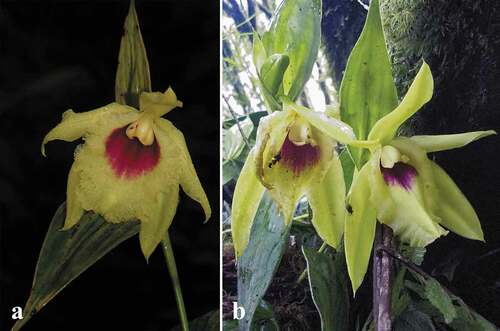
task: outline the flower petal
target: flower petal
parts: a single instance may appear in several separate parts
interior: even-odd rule
[[[295,146],[291,141],[289,145],[282,144],[279,154],[282,158],[275,158],[263,164],[262,172],[263,176],[263,183],[266,183],[270,194],[273,199],[278,205],[280,210],[284,215],[285,222],[291,222],[298,200],[308,192],[311,187],[317,183],[321,182],[330,166],[333,158],[334,152],[335,141],[314,127],[309,127],[309,135],[315,146],[309,145]],[[303,159],[307,157],[311,159]]]
[[[402,124],[422,107],[426,103],[432,98],[434,84],[432,74],[429,67],[425,61],[424,61],[420,69],[402,101],[394,110],[383,117],[375,123],[368,137],[369,140],[379,140],[383,144],[387,143],[395,136],[396,132],[400,126]]]
[[[410,139],[416,143],[428,153],[459,148],[468,145],[468,144],[485,137],[496,134],[495,130],[489,130],[487,131],[477,131],[458,134],[440,135],[430,135],[412,136]]]
[[[45,136],[41,148],[41,152],[45,157],[45,144],[53,140],[74,141],[84,136],[94,129],[97,122],[105,116],[111,116],[115,115],[136,113],[138,112],[134,108],[118,104],[119,103],[112,103],[110,104],[95,110],[79,113],[75,113],[71,110],[64,112],[62,117],[62,121]]]
[[[78,165],[75,163],[73,163],[68,176],[67,186],[66,215],[64,226],[62,230],[66,230],[71,228],[79,221],[83,214],[84,210],[81,205],[79,201],[77,196],[77,192],[80,180],[80,175],[78,169]]]
[[[282,111],[278,111],[261,119],[258,127],[255,146],[255,161],[257,174],[263,185],[268,187],[270,186],[265,180],[264,175],[264,171],[280,151],[282,145],[285,140],[288,133],[288,128],[295,119],[296,117],[293,112]]]
[[[395,209],[393,217],[382,222],[391,227],[396,235],[404,242],[408,243],[414,247],[425,247],[439,237],[448,233],[448,231],[444,230],[438,223],[434,222],[430,215],[426,211],[417,198],[418,192],[415,192],[421,188],[417,185],[414,185],[411,191],[396,185],[388,187],[394,202]]]
[[[360,171],[354,181],[351,188],[351,192],[348,198],[348,211],[345,224],[345,233],[344,237],[346,258],[349,276],[351,281],[353,292],[355,294],[363,280],[367,270],[371,253],[375,233],[376,221],[376,211],[369,198],[370,194],[369,168],[366,164]]]
[[[338,248],[344,231],[344,226],[346,213],[345,208],[345,187],[342,166],[337,155],[335,155],[331,163],[331,165],[322,181],[314,184],[307,195],[313,214],[312,222],[318,234],[326,243],[335,248]]]
[[[440,218],[440,223],[450,230],[462,236],[470,239],[484,241],[484,237],[478,217],[475,211],[467,199],[453,181],[446,173],[443,169],[436,164],[431,162],[434,178],[437,188],[437,194],[436,196],[439,201],[436,213]]]
[[[142,216],[141,219],[141,225],[139,237],[142,252],[147,261],[159,243],[165,238],[168,229],[171,224],[176,211],[179,200],[179,189],[178,185],[172,185],[164,189],[166,190],[157,194],[156,199],[153,203],[152,208],[148,210],[148,215]]]
[[[189,153],[183,134],[168,120],[161,118],[155,121],[155,123],[160,130],[168,137],[168,140],[164,142],[170,145],[175,146],[178,151],[179,163],[177,166],[179,173],[179,181],[183,191],[192,199],[201,204],[205,214],[205,222],[211,217],[211,208],[204,190],[198,177]],[[176,171],[172,169],[166,169],[166,171]]]
[[[155,117],[160,117],[177,107],[182,107],[183,103],[177,99],[176,95],[170,86],[164,93],[158,92],[144,92],[141,94],[139,99],[140,109],[142,111],[151,113]]]
[[[249,238],[252,225],[256,212],[265,189],[256,176],[255,153],[255,148],[249,154],[237,181],[232,202],[232,214],[231,221],[232,237],[237,257],[242,255],[248,243]]]
[[[330,117],[326,114],[321,112],[316,112],[304,107],[283,99],[284,110],[292,110],[305,119],[312,125],[325,134],[342,143],[360,147],[370,147],[374,146],[379,142],[373,141],[357,141],[353,131],[351,127],[345,123],[335,118]]]
[[[431,162],[428,158],[426,152],[418,145],[408,138],[403,137],[399,137],[391,141],[390,145],[398,149],[401,153],[409,158],[408,164],[415,168],[418,175],[418,182],[421,188],[418,198],[421,202],[424,208],[431,217],[431,218],[435,219],[435,211],[437,203],[435,198],[436,194],[436,186],[434,182],[433,172],[431,166]]]

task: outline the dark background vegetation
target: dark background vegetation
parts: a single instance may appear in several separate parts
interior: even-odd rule
[[[128,1],[0,1],[0,241],[1,245],[0,330],[7,330],[12,326],[11,311],[12,306],[23,306],[28,296],[39,251],[53,213],[65,199],[66,181],[76,143],[54,142],[48,146],[48,158],[42,158],[40,144],[45,134],[60,121],[61,113],[70,108],[79,112],[93,109],[114,101],[114,81],[123,22],[128,11]],[[199,205],[182,194],[179,209],[170,230],[189,317],[194,318],[219,307],[219,71],[219,6],[217,1],[137,1],[137,10],[151,69],[153,90],[164,91],[170,84],[185,107],[168,113],[168,118],[184,133],[197,171],[211,203],[213,214],[211,221],[203,226],[203,213]],[[134,237],[115,249],[73,282],[26,325],[26,330],[167,330],[178,323],[177,311],[168,273],[161,252],[156,250],[147,265],[140,251],[138,238]]]

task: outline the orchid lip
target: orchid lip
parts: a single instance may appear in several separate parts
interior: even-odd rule
[[[288,136],[287,136],[281,148],[279,156],[279,161],[282,162],[283,166],[289,169],[297,176],[306,168],[315,165],[319,161],[320,157],[320,150],[318,146],[314,146],[308,143],[302,145],[298,145],[291,141]]]
[[[414,167],[408,164],[401,162],[396,162],[392,168],[386,168],[381,165],[380,166],[381,171],[385,182],[389,185],[393,186],[397,185],[402,187],[406,190],[411,190],[414,180],[418,173]]]
[[[135,178],[154,169],[157,164],[158,164],[160,156],[160,147],[156,139],[148,146],[144,145],[136,138],[130,139],[127,135],[127,126],[115,129],[109,136],[106,141],[106,155],[108,162],[116,175],[119,177],[129,178],[127,179]]]

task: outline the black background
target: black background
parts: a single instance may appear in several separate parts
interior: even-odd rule
[[[123,23],[128,9],[128,1],[2,1],[0,8],[0,190],[1,285],[0,330],[8,330],[12,325],[12,306],[23,306],[28,296],[39,251],[53,213],[65,199],[66,181],[76,143],[54,142],[47,146],[48,159],[40,155],[40,144],[45,134],[60,121],[62,112],[70,108],[78,112],[94,109],[114,101],[114,82]],[[166,115],[185,135],[196,169],[209,198],[213,212],[211,221],[204,225],[202,208],[183,194],[171,233],[189,318],[194,318],[219,307],[219,83],[219,1],[145,1],[137,1],[137,10],[150,65],[153,91],[164,91],[170,84],[185,106]],[[136,236],[119,246],[75,280],[26,325],[25,330],[167,330],[178,323],[177,311],[168,273],[161,252],[157,249],[146,265]]]

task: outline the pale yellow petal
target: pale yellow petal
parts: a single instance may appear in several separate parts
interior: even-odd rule
[[[312,223],[318,234],[326,243],[335,248],[338,248],[344,231],[344,226],[346,213],[345,204],[345,186],[342,167],[337,155],[333,157],[330,168],[321,182],[313,184],[307,195],[313,214]]]
[[[495,130],[490,130],[486,131],[479,131],[462,133],[458,134],[438,135],[430,135],[412,136],[410,139],[413,141],[427,152],[435,152],[463,147],[475,141],[488,136],[496,134]]]
[[[437,214],[440,218],[440,223],[450,230],[462,236],[470,239],[484,241],[484,237],[478,217],[473,207],[451,178],[447,175],[445,171],[435,163],[431,162],[435,182],[437,187],[436,198],[439,201],[437,205]]]
[[[166,187],[164,191],[158,193],[152,207],[147,212],[147,214],[142,217],[139,237],[140,241],[141,249],[147,261],[159,243],[164,239],[175,214],[179,200],[179,188],[177,184],[172,186]]]
[[[235,187],[232,205],[231,223],[232,237],[237,257],[242,255],[248,243],[251,229],[256,212],[265,189],[256,176],[255,163],[255,148],[249,154],[245,163],[241,171]]]
[[[205,215],[205,222],[211,217],[211,208],[204,190],[200,182],[192,161],[183,134],[172,123],[167,120],[161,118],[155,121],[156,125],[166,136],[168,140],[163,141],[158,134],[157,136],[160,141],[160,145],[170,145],[175,146],[178,153],[179,162],[176,166],[176,169],[164,169],[165,172],[171,172],[178,171],[179,178],[178,179],[183,191],[191,198],[199,203],[203,208]]]
[[[80,113],[76,113],[71,110],[64,112],[62,117],[62,121],[45,136],[41,148],[42,154],[45,155],[45,144],[53,140],[73,141],[78,139],[96,129],[96,123],[105,116],[109,116],[109,118],[112,122],[114,116],[118,116],[121,114],[125,114],[136,113],[137,111],[133,108],[115,103],[110,104],[94,110]]]
[[[370,200],[370,182],[368,177],[370,170],[366,164],[356,176],[351,187],[351,191],[348,198],[348,211],[346,216],[344,240],[347,266],[354,294],[362,283],[368,268],[369,261],[372,249],[375,232],[376,222],[376,211],[375,207]]]
[[[415,184],[410,192],[402,187],[396,185],[388,187],[396,207],[392,219],[383,222],[393,229],[395,235],[402,241],[408,243],[412,246],[417,247],[424,247],[431,243],[440,236],[446,235],[449,232],[445,230],[431,218],[419,201],[415,192],[419,187]]]
[[[146,112],[151,113],[155,117],[160,117],[177,107],[182,107],[183,103],[177,99],[176,95],[170,86],[164,93],[156,92],[143,92],[140,96],[139,102],[140,106],[140,110]]]
[[[77,164],[73,164],[70,170],[68,177],[67,185],[66,210],[66,216],[64,224],[63,230],[69,229],[78,223],[84,212],[80,202],[78,199],[77,190],[79,189],[80,175],[77,166]]]
[[[432,74],[429,67],[424,61],[414,80],[400,104],[392,111],[377,121],[371,130],[368,137],[369,140],[380,140],[381,144],[385,144],[392,140],[400,126],[426,103],[432,98],[434,84]]]

